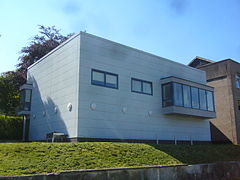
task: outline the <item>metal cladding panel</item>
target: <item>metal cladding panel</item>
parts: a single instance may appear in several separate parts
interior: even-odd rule
[[[80,91],[79,102],[80,100],[79,111],[78,137],[93,138],[147,139],[154,139],[171,140],[175,139],[184,140],[193,140],[210,141],[210,132],[209,121],[206,119],[200,119],[197,117],[174,115],[169,116],[164,114],[162,109],[161,88],[160,79],[166,77],[173,76],[202,84],[206,84],[206,77],[205,72],[156,56],[116,43],[85,33],[81,33],[80,64]],[[91,70],[93,69],[118,74],[118,89],[114,89],[110,88],[93,85],[91,83]],[[137,93],[131,91],[131,78],[135,78],[151,82],[153,86],[153,95],[149,95]]]
[[[32,93],[32,104],[30,122],[30,140],[41,140],[45,139],[47,133],[54,132],[52,131],[61,132],[67,134],[71,137],[77,137],[78,102],[78,98],[79,66],[79,58],[80,36],[78,35],[69,41],[61,45],[45,56],[37,63],[31,66],[28,71],[28,82],[31,82],[33,84]],[[72,104],[72,109],[70,112],[67,105]]]

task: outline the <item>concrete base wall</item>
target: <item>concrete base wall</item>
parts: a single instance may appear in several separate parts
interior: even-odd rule
[[[113,169],[95,170],[73,171],[63,171],[56,174],[38,175],[21,176],[9,177],[0,177],[0,179],[11,180],[43,180],[41,179],[48,180],[103,180],[101,179],[108,180],[187,180],[185,179],[192,180],[190,179],[199,180],[222,180],[220,179],[229,180],[240,180],[240,162],[219,162],[219,163],[192,165],[167,166],[150,167],[130,168]]]

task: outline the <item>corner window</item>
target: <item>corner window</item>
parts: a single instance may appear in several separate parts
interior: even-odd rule
[[[137,79],[133,78],[131,80],[131,88],[132,92],[134,92],[144,94],[150,95],[154,94],[152,92],[152,83],[147,81]]]
[[[172,94],[172,83],[168,83],[163,85],[162,86],[162,95],[163,103],[163,107],[171,106],[173,105]]]
[[[92,69],[92,78],[91,83],[94,85],[102,86],[112,88],[118,89],[118,75],[116,74],[111,73],[103,71]]]
[[[20,108],[19,106],[20,111],[30,111],[31,109],[31,96],[32,90],[30,89],[24,89],[20,91]]]
[[[174,106],[179,106],[189,108],[204,110],[209,111],[214,111],[214,103],[213,92],[182,84],[173,82],[168,82],[170,83],[163,84],[162,87],[162,97],[163,107]]]
[[[235,75],[236,87],[236,88],[240,88],[240,74],[236,74],[238,75]]]

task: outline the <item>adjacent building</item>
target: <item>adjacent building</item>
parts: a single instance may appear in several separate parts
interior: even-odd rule
[[[211,119],[211,136],[213,142],[231,142],[236,144],[240,144],[240,64],[237,62],[230,59],[223,60],[218,62],[214,62],[197,56],[194,60],[189,63],[189,66],[197,68],[206,72],[208,85],[214,87],[215,101],[216,114],[217,114],[216,118]]]
[[[46,55],[28,68],[27,84],[21,87],[22,103],[20,114],[25,115],[25,138],[31,140],[44,140],[49,132],[58,132],[67,134],[71,141],[99,140],[122,141],[148,141],[173,143],[190,142],[207,142],[211,141],[209,119],[216,116],[214,105],[213,87],[206,85],[206,73],[200,70],[117,43],[86,33],[82,32],[74,36]]]

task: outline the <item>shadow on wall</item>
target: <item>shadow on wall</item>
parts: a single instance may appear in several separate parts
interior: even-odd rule
[[[215,125],[210,122],[211,136],[212,142],[215,143],[232,143],[230,139],[221,132]]]
[[[57,132],[63,133],[67,135],[68,135],[68,131],[65,123],[62,117],[62,115],[61,111],[52,98],[48,96],[46,97],[45,98],[43,92],[40,91],[37,83],[33,77],[31,79],[33,83],[32,102],[32,110],[31,114],[32,116],[30,120],[30,131],[29,129],[30,135],[30,139],[28,140],[46,140],[46,136],[48,133]],[[53,94],[55,92],[50,92],[49,95]]]

